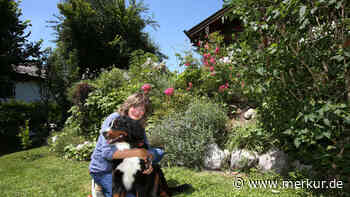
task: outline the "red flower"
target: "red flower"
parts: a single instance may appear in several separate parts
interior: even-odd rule
[[[143,90],[146,95],[151,89],[151,85],[149,84],[144,84],[141,89]]]
[[[210,68],[211,73],[212,72],[214,71],[214,67],[212,65]]]
[[[201,41],[198,41],[197,46],[200,47],[201,45]]]
[[[210,61],[213,65],[215,63],[215,59],[212,57],[211,57]]]
[[[189,82],[188,85],[189,86],[185,89],[188,91],[192,89],[192,84],[193,86],[192,82]]]
[[[169,96],[173,95],[174,91],[174,88],[169,88],[165,90],[164,93],[168,96]]]
[[[188,84],[189,88],[192,88],[193,85],[192,82],[189,82]]]
[[[215,53],[217,54],[219,52],[219,48],[217,47],[216,46]]]
[[[208,54],[204,53],[203,55],[205,60],[206,59],[210,58],[211,54],[210,56],[210,53],[206,53]]]
[[[218,91],[220,92],[224,92],[224,91],[226,88],[226,86],[224,85],[222,85],[220,86]]]

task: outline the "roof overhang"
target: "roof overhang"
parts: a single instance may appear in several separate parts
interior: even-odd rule
[[[184,32],[189,39],[190,39],[192,43],[197,36],[198,38],[198,34],[204,31],[205,31],[205,29],[215,22],[222,19],[222,17],[225,17],[225,13],[227,13],[234,8],[230,7],[224,7],[213,14],[207,18],[203,21],[193,27],[189,30],[188,31],[184,30]]]

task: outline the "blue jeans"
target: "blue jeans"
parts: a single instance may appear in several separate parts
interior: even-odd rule
[[[105,197],[112,197],[113,193],[112,192],[112,173],[90,173],[91,176],[95,182],[97,184],[102,187],[102,191]]]
[[[112,173],[90,173],[91,176],[97,184],[101,186],[103,190],[103,193],[105,197],[111,197],[113,196],[112,189]],[[153,155],[153,163],[159,163],[160,161],[163,157],[165,153],[164,150],[157,148],[151,148],[147,151]],[[127,193],[126,196],[127,197],[134,197],[136,196],[131,193]]]

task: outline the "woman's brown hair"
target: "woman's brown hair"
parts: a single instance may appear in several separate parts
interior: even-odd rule
[[[131,107],[137,107],[143,105],[145,108],[145,113],[140,122],[143,126],[145,124],[146,118],[149,114],[151,111],[151,103],[148,96],[142,93],[137,93],[130,95],[121,106],[118,111],[118,113],[122,116],[128,116],[128,112]]]

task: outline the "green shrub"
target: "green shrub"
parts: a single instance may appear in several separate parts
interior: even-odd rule
[[[68,159],[72,159],[80,161],[86,161],[90,160],[91,155],[93,152],[95,148],[96,144],[96,142],[92,142],[86,141],[84,143],[80,144],[79,144],[75,146],[72,144],[65,146],[64,151],[64,158]]]
[[[90,82],[92,85],[94,87],[98,89],[104,94],[107,94],[121,87],[126,83],[127,79],[127,78],[125,75],[126,71],[116,68],[111,68],[113,69],[106,70],[101,73],[96,79]]]
[[[48,141],[47,142],[50,148],[50,151],[56,152],[58,154],[62,156],[64,156],[66,151],[66,147],[71,145],[76,146],[79,144],[83,143],[85,141],[83,137],[77,135],[77,131],[75,129],[66,127],[61,131],[59,132],[53,132],[48,139]]]
[[[7,147],[7,149],[16,149],[21,146],[20,143],[21,143],[18,135],[20,131],[20,127],[26,124],[25,121],[29,120],[30,129],[30,133],[33,133],[32,139],[32,145],[36,146],[40,145],[45,142],[46,139],[49,134],[49,126],[47,123],[52,123],[57,125],[62,119],[62,114],[59,106],[53,103],[49,103],[48,105],[38,102],[28,103],[20,101],[12,100],[11,101],[5,102],[0,103],[0,135],[3,141],[11,141],[10,146],[12,147]]]
[[[344,22],[350,17],[349,12],[344,13],[350,9],[349,1],[305,1],[239,1],[231,0],[225,2],[233,7],[231,17],[238,17],[243,21],[244,31],[240,33],[233,45],[234,51],[231,58],[234,62],[233,69],[241,72],[240,78],[245,81],[247,95],[255,98],[259,104],[260,121],[264,130],[269,131],[279,142],[279,148],[313,166],[325,177],[349,177],[349,160],[350,124],[349,96],[350,82],[349,73],[350,47],[348,47],[349,23]]]
[[[276,143],[275,138],[272,138],[271,133],[270,133],[263,129],[259,126],[258,122],[252,122],[245,125],[234,127],[231,130],[228,135],[226,145],[225,143],[225,148],[231,151],[235,149],[245,149],[258,152],[259,153],[265,152],[266,151],[270,148],[274,146],[274,143]]]
[[[99,77],[94,80],[88,81],[83,81],[76,83],[76,86],[69,91],[73,100],[79,100],[79,102],[75,102],[76,105],[72,106],[69,111],[71,114],[66,121],[65,127],[72,128],[77,131],[77,135],[80,135],[92,140],[96,140],[103,119],[111,113],[117,110],[119,106],[131,92],[132,87],[128,88],[128,84],[124,76],[125,71],[115,68],[102,72]],[[76,91],[81,90],[83,91]]]
[[[206,101],[198,101],[196,100],[190,104],[188,109],[184,112],[176,112],[170,115],[154,127],[152,131],[150,131],[152,136],[157,136],[162,142],[167,153],[167,159],[169,163],[176,165],[182,165],[190,167],[201,168],[203,165],[203,157],[208,145],[212,143],[216,142],[222,145],[226,135],[225,126],[227,118],[224,111],[219,105]]]
[[[145,82],[151,84],[152,88],[151,92],[149,93],[155,110],[160,109],[165,109],[169,106],[165,106],[165,96],[163,92],[166,88],[172,87],[172,80],[175,75],[172,74],[162,67],[158,67],[163,64],[156,63],[157,59],[154,55],[137,50],[132,58],[130,70],[126,71],[115,68],[102,72],[99,77],[94,80],[86,81],[81,81],[77,83],[76,87],[71,88],[70,93],[71,97],[74,98],[74,94],[80,85],[87,83],[86,87],[91,86],[93,87],[93,91],[89,93],[82,107],[78,103],[70,109],[71,116],[66,120],[66,127],[75,128],[79,135],[83,136],[90,140],[95,140],[99,134],[99,130],[102,122],[106,116],[115,111],[116,111],[129,95],[140,91]],[[190,96],[186,95],[185,97],[181,94],[177,94],[173,98],[172,106],[169,111],[177,106],[185,106],[184,103],[188,102]],[[83,88],[84,90],[91,88]]]
[[[20,127],[20,132],[17,136],[21,138],[21,144],[23,149],[26,149],[30,147],[32,143],[32,140],[30,138],[29,121],[30,120],[26,120],[25,122],[25,126],[24,127]]]

